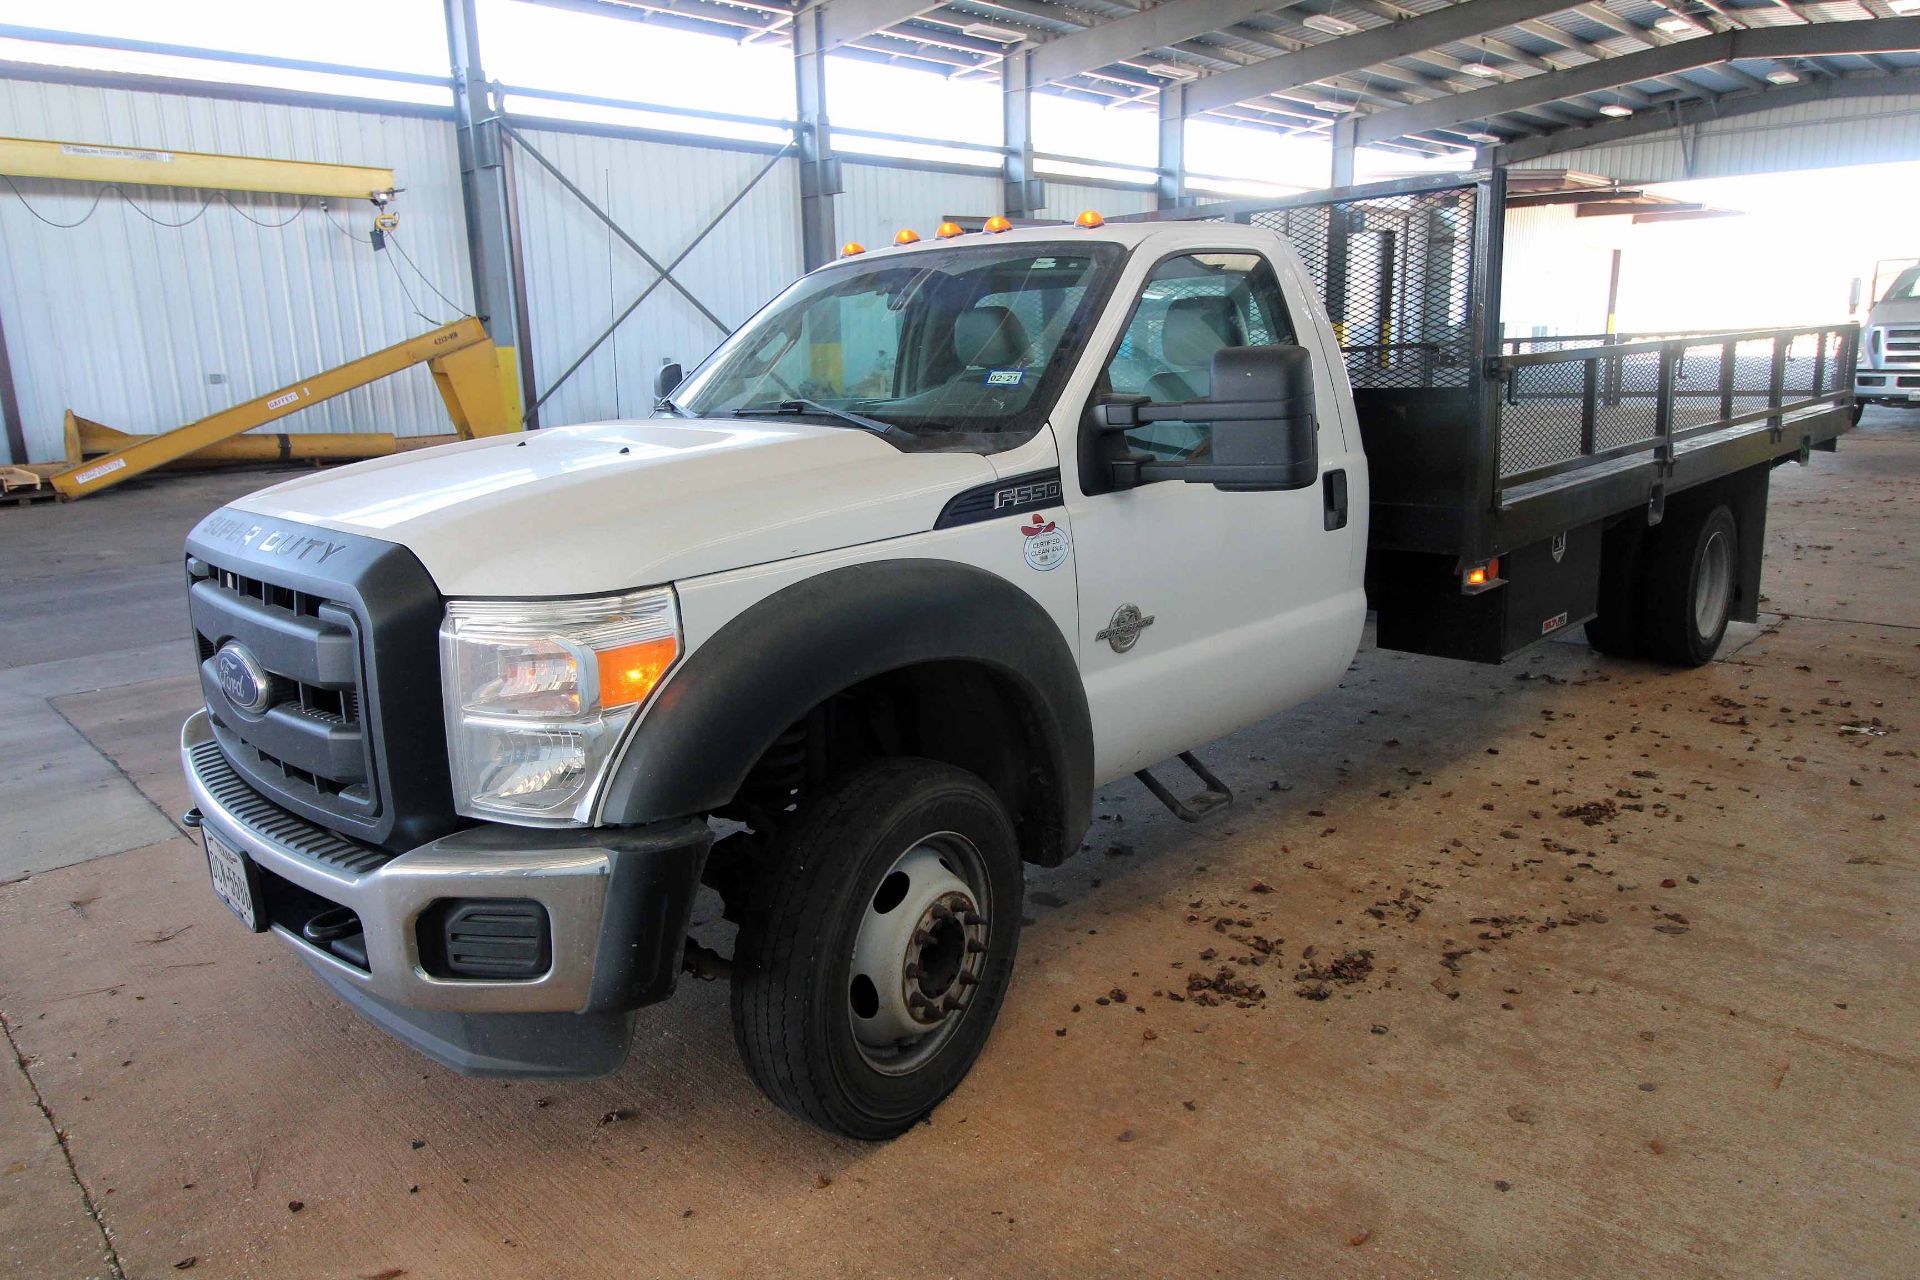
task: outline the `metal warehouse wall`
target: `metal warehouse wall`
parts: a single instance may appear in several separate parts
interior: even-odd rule
[[[1607,294],[1613,253],[1630,218],[1577,218],[1574,204],[1508,210],[1506,218],[1501,293],[1501,320],[1506,337],[1522,337],[1536,334],[1597,334],[1605,331]]]
[[[1151,211],[1157,207],[1157,194],[1149,189],[1125,189],[1101,185],[1074,183],[1048,177],[1044,179],[1047,203],[1042,211],[1043,217],[1072,219],[1085,209],[1093,209],[1105,216],[1116,216]]]
[[[836,237],[841,241],[857,241],[870,249],[891,244],[901,228],[910,228],[929,238],[942,217],[949,214],[988,216],[1003,212],[1003,184],[998,172],[973,174],[855,163],[843,158],[843,194],[835,200]]]
[[[1920,94],[1835,99],[1796,105],[1605,146],[1567,151],[1518,164],[1514,168],[1570,169],[1633,181],[1672,181],[1869,164],[1920,159]]]
[[[736,327],[800,273],[797,161],[758,152],[522,128],[528,140],[656,258],[666,265],[771,161],[774,167],[672,273],[729,327]],[[542,393],[655,277],[652,269],[530,157],[516,155],[515,170],[537,388]],[[653,372],[667,359],[692,367],[726,336],[669,285],[662,284],[539,411],[541,426],[651,414]]]
[[[31,462],[63,457],[62,416],[66,408],[119,429],[145,433],[169,429],[431,328],[409,305],[393,269],[397,266],[424,311],[438,320],[471,308],[469,270],[453,130],[448,120],[0,79],[0,134],[141,148],[193,150],[391,167],[401,188],[399,238],[424,273],[460,306],[452,308],[427,292],[403,261],[389,264],[366,243],[371,206],[336,209],[335,217],[361,241],[355,244],[312,206],[298,214],[292,197],[234,195],[232,206],[203,192],[130,186],[127,193],[157,220],[192,223],[178,229],[158,226],[99,184],[13,179],[39,215],[72,228],[50,227],[0,185],[0,302]],[[452,430],[427,370],[419,367],[282,420],[285,431],[391,430],[406,435]]]

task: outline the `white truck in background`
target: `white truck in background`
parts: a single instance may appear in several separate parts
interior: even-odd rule
[[[184,565],[206,706],[185,723],[180,747],[216,893],[251,930],[278,934],[346,1001],[409,1044],[463,1072],[580,1078],[619,1067],[639,1009],[670,994],[684,965],[730,973],[735,1038],[752,1076],[778,1104],[828,1129],[866,1139],[897,1135],[947,1096],[983,1049],[1014,969],[1026,862],[1053,866],[1082,846],[1096,787],[1134,773],[1182,818],[1199,820],[1232,800],[1191,749],[1330,688],[1354,656],[1370,606],[1382,646],[1495,663],[1582,621],[1599,648],[1689,666],[1710,659],[1729,619],[1754,617],[1770,468],[1830,446],[1849,421],[1852,327],[1714,335],[1568,351],[1502,354],[1496,315],[1504,179],[1497,171],[1186,210],[1136,221],[980,229],[845,257],[795,282],[685,378],[663,370],[658,416],[485,438],[305,476],[213,512],[188,537]],[[703,883],[739,928],[728,958],[692,944],[688,918]],[[1177,756],[1202,788],[1183,801],[1150,770]]]
[[[1875,274],[1873,301],[1863,328],[1854,388],[1857,403],[1911,407],[1920,403],[1920,263],[1897,260],[1880,264]],[[1878,290],[1881,278],[1892,277],[1884,292]]]

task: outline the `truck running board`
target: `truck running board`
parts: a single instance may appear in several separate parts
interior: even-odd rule
[[[1177,757],[1207,788],[1184,802],[1176,797],[1147,769],[1138,770],[1134,776],[1175,816],[1186,822],[1199,823],[1231,805],[1234,798],[1231,790],[1191,752],[1181,752]]]

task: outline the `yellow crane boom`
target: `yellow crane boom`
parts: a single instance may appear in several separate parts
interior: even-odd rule
[[[133,442],[97,458],[81,462],[51,476],[51,483],[64,499],[83,497],[363,385],[422,363],[427,364],[460,438],[502,434],[518,429],[505,379],[513,373],[475,317],[466,318],[338,366],[160,435],[123,437]]]

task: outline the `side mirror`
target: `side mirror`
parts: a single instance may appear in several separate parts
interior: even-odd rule
[[[1313,485],[1318,477],[1317,428],[1310,353],[1301,346],[1223,348],[1213,355],[1208,419],[1213,423],[1211,461],[1188,468],[1187,482],[1212,484],[1224,491],[1295,490]]]
[[[1301,489],[1313,485],[1318,478],[1317,432],[1310,352],[1299,346],[1222,348],[1214,354],[1211,367],[1211,393],[1206,400],[1154,405],[1143,397],[1120,398],[1093,406],[1095,426],[1105,435],[1112,483],[1121,488],[1161,479],[1210,484],[1224,491],[1247,492]],[[1158,462],[1129,455],[1119,434],[1138,425],[1164,421],[1210,422],[1210,457],[1200,461]]]
[[[684,379],[682,367],[678,362],[669,362],[662,365],[656,374],[654,389],[656,402],[664,401],[677,389]]]
[[[1851,280],[1848,309],[1850,314],[1858,311],[1860,307],[1862,294],[1862,278],[1856,277]]]

